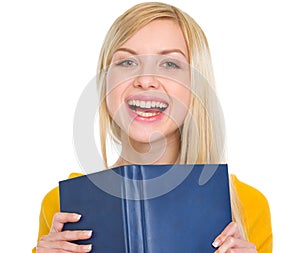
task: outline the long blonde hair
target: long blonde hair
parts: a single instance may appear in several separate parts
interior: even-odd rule
[[[113,53],[135,33],[140,29],[152,21],[158,19],[170,19],[179,24],[186,42],[189,52],[191,80],[191,98],[189,112],[181,128],[181,141],[179,163],[184,164],[205,163],[225,163],[225,139],[223,114],[216,95],[215,82],[210,53],[208,43],[205,35],[201,28],[194,19],[184,12],[177,8],[168,4],[156,2],[145,2],[134,6],[117,18],[109,30],[105,38],[100,54],[97,72],[98,89],[100,98],[99,115],[101,150],[103,159],[107,167],[107,138],[109,137],[120,145],[120,129],[109,114],[107,107],[105,98],[106,94],[106,87],[105,83],[106,75],[106,70],[111,63]],[[239,206],[239,201],[233,184],[231,184],[231,202],[233,218],[244,233],[243,224],[242,213]]]

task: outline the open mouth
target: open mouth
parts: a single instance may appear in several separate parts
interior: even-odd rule
[[[164,102],[158,101],[154,101],[140,100],[132,99],[127,101],[129,108],[135,112],[138,116],[146,118],[151,118],[156,116],[160,114],[164,111],[165,111],[168,106],[168,104]]]

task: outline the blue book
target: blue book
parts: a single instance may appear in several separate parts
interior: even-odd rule
[[[231,212],[227,164],[170,165],[127,165],[74,178],[65,180],[59,182],[60,202],[60,208],[62,212],[74,212],[82,214],[80,221],[75,223],[65,223],[63,230],[93,230],[93,236],[89,239],[75,242],[81,244],[91,243],[93,247],[92,252],[97,253],[208,253],[216,251],[212,244],[213,240],[232,220]]]

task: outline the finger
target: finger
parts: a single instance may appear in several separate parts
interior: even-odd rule
[[[80,214],[74,213],[68,213],[58,212],[53,216],[52,225],[50,231],[50,233],[57,232],[61,232],[64,225],[64,223],[71,222],[77,222],[80,220],[81,216]]]
[[[233,222],[230,222],[226,227],[221,233],[222,234],[218,235],[212,244],[214,247],[218,247],[229,237],[234,237],[240,239],[244,239],[242,236],[242,235],[239,230],[237,223]]]
[[[91,244],[81,245],[65,241],[44,241],[40,240],[38,244],[36,250],[37,248],[37,253],[47,252],[51,249],[52,251],[50,252],[53,252],[53,250],[57,250],[54,252],[72,252],[81,253],[90,252],[92,248],[92,246]]]
[[[84,240],[89,239],[92,235],[92,230],[76,230],[72,231],[66,231],[55,233],[51,233],[46,236],[41,237],[41,239],[39,240],[46,241],[67,241]]]
[[[239,250],[245,249],[241,252],[253,253],[251,252],[257,252],[256,249],[255,245],[243,239],[240,239],[232,237],[228,237],[222,244],[217,251],[219,253],[223,253],[228,252],[229,249],[231,253],[232,252],[239,252]],[[246,252],[245,250],[246,248],[247,250]]]
[[[237,249],[230,249],[230,253],[259,253],[254,249],[244,248],[241,248]],[[216,253],[220,253],[220,251],[218,250],[216,251],[214,252]]]
[[[257,253],[257,251],[252,249],[246,248],[240,248],[238,249],[230,249],[230,253]],[[215,250],[215,253],[219,253],[218,249],[216,252]]]

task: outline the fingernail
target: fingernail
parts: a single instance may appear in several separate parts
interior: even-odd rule
[[[213,247],[217,248],[220,244],[221,240],[220,242],[220,239],[217,239],[212,243]]]
[[[80,220],[81,216],[81,214],[78,214],[74,213],[74,217],[76,220]]]
[[[87,236],[91,237],[93,231],[91,230],[85,232]]]
[[[91,251],[92,247],[92,244],[88,244],[90,245],[83,245],[82,247],[84,250]]]

